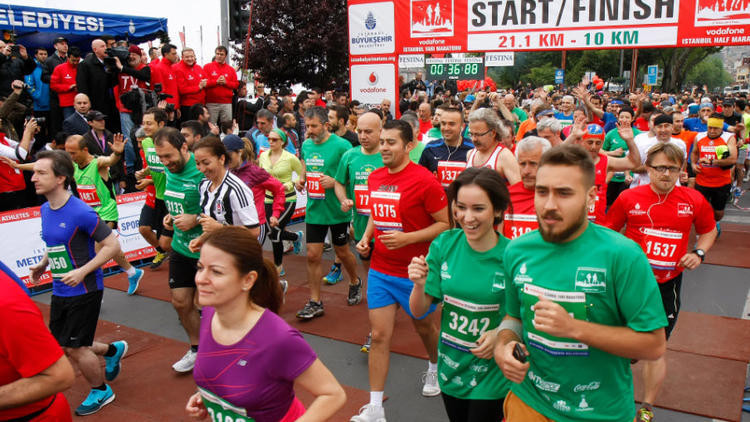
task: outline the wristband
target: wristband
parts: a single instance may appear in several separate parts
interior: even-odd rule
[[[501,323],[498,328],[498,334],[503,330],[509,330],[515,333],[519,339],[522,338],[522,323],[514,319],[504,319]]]

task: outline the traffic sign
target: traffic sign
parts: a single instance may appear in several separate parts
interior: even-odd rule
[[[650,85],[656,85],[657,83],[658,74],[659,72],[658,65],[649,65],[647,69],[647,84]]]
[[[555,72],[555,84],[563,84],[564,82],[564,77],[565,73],[564,69],[556,69]]]

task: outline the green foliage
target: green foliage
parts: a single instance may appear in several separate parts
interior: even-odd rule
[[[556,67],[549,63],[544,65],[532,68],[531,68],[526,81],[530,82],[536,86],[540,86],[554,83],[554,75]]]
[[[724,69],[722,59],[717,55],[713,55],[708,57],[690,69],[685,78],[685,85],[699,85],[697,86],[707,85],[710,90],[723,87],[731,83],[733,79],[729,73]]]

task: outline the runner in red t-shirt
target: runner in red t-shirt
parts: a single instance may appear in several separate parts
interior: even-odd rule
[[[693,189],[676,185],[685,162],[682,150],[673,144],[660,142],[649,149],[645,164],[650,178],[650,184],[627,190],[621,194],[611,207],[606,218],[607,226],[618,231],[626,225],[625,235],[641,245],[648,258],[659,286],[668,322],[665,333],[668,339],[676,322],[680,307],[680,295],[683,269],[693,270],[702,263],[706,253],[714,243],[717,233],[711,206],[701,194]],[[651,407],[666,375],[666,362],[663,356],[657,360],[644,362],[643,376],[645,384],[643,405],[638,414],[637,420],[650,420],[640,416],[653,416]],[[687,252],[690,238],[690,229],[694,225],[699,237],[692,252]]]
[[[389,347],[395,322],[396,312],[399,305],[412,317],[409,306],[409,298],[413,284],[408,278],[408,265],[413,257],[427,254],[430,242],[439,234],[449,227],[446,194],[434,175],[428,170],[409,161],[409,152],[415,143],[411,126],[404,121],[394,120],[386,123],[381,134],[381,153],[384,166],[372,172],[368,179],[371,212],[366,231],[356,248],[362,256],[370,253],[370,240],[375,239],[368,276],[367,297],[372,335],[372,343],[369,356],[371,401],[350,421],[361,422],[384,419],[382,401],[389,361]],[[438,322],[433,306],[422,318],[412,320],[427,350],[429,362],[422,394],[426,396],[435,396],[440,394],[437,376],[437,356]]]
[[[67,401],[61,392],[67,389],[73,384],[75,377],[72,366],[55,339],[45,325],[41,313],[20,286],[17,278],[4,264],[0,263],[0,306],[0,345],[0,410],[0,420],[54,421],[59,422],[71,421],[71,412]]]
[[[565,140],[565,144],[579,143],[590,153],[595,164],[595,184],[597,188],[597,196],[595,204],[590,204],[588,217],[592,222],[603,224],[606,209],[607,181],[607,173],[626,171],[640,166],[640,155],[634,141],[634,134],[631,126],[621,126],[618,121],[617,126],[618,132],[628,146],[628,153],[626,157],[613,157],[600,153],[605,134],[601,126],[594,124],[589,124],[583,128],[576,125]]]
[[[534,203],[536,176],[537,169],[543,153],[551,148],[550,142],[544,138],[533,136],[523,138],[516,146],[515,154],[520,168],[521,181],[509,187],[511,206],[504,215],[503,230],[503,235],[511,239],[518,237],[528,232],[538,229],[538,223]]]

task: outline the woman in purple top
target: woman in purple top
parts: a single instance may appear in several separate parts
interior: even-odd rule
[[[214,421],[253,421],[260,422],[325,421],[345,404],[346,396],[344,390],[299,333],[276,314],[282,304],[283,296],[274,263],[263,259],[261,246],[245,227],[228,226],[209,233],[202,247],[196,277],[199,304],[203,306],[199,350],[193,374],[200,391],[189,398],[185,411],[192,417],[201,420],[208,418]],[[293,389],[295,382],[312,393],[316,398],[307,410],[295,396]]]

